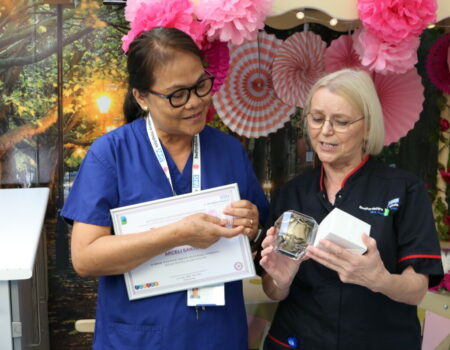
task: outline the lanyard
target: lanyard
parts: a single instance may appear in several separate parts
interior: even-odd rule
[[[168,180],[172,190],[173,195],[176,195],[173,185],[167,161],[162,147],[156,132],[153,121],[149,113],[146,119],[146,124],[147,132],[152,148],[165,175]],[[201,191],[201,170],[200,147],[200,141],[199,134],[195,134],[193,138],[192,145],[193,158],[192,165],[192,177],[191,181],[192,185],[192,192]]]
[[[176,192],[174,190],[168,165],[164,152],[156,132],[153,121],[149,112],[146,121],[146,126],[148,135],[152,148],[165,175],[168,180],[172,190],[173,195],[176,196]],[[192,169],[192,192],[201,191],[201,170],[200,147],[200,142],[199,133],[193,136],[192,147],[193,156]],[[225,305],[225,299],[224,284],[214,286],[199,288],[198,290],[201,295],[209,296],[208,304],[219,305]],[[201,298],[200,305],[195,302],[189,303],[189,296],[192,292],[192,290],[188,290],[188,306],[195,306],[198,320],[198,306],[205,306],[201,303],[205,298],[204,296]]]

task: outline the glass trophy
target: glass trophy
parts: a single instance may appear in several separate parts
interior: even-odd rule
[[[313,244],[317,232],[318,226],[317,222],[313,218],[295,211],[291,210],[284,212],[277,220],[274,225],[275,231],[277,235],[274,243],[274,250],[295,260],[301,259],[306,253],[306,249],[308,245]]]

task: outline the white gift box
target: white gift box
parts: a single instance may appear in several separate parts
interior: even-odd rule
[[[371,225],[359,219],[352,215],[337,208],[334,208],[323,220],[319,225],[315,241],[313,245],[323,248],[319,242],[322,239],[327,239],[349,250],[354,253],[360,254],[364,254],[367,249],[366,245],[362,242],[362,234],[364,233],[370,236]]]

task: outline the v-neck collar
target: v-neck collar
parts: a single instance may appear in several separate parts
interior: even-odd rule
[[[346,175],[341,184],[340,190],[341,189],[345,186],[346,182],[362,168],[368,161],[370,157],[369,155],[366,155],[360,163],[351,171]],[[320,191],[324,191],[325,189],[324,181],[325,179],[325,170],[323,164],[321,165],[320,174]]]

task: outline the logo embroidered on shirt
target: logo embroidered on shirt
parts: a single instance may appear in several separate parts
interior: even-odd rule
[[[378,207],[366,207],[361,205],[360,204],[359,209],[366,211],[370,212],[368,213],[384,216],[389,216],[390,213],[398,210],[400,202],[399,198],[395,198],[387,202],[386,208]]]

